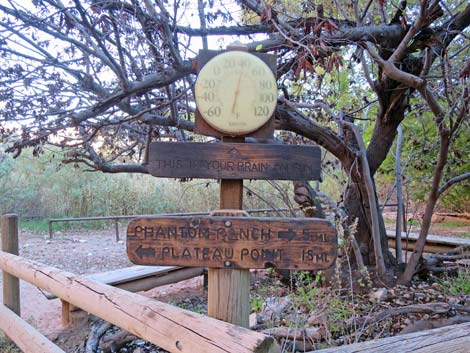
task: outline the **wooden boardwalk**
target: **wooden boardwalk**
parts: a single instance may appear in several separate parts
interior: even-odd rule
[[[315,351],[315,353],[407,353],[411,352],[416,353],[466,353],[470,352],[470,323],[463,323],[425,331],[379,339],[348,345]]]
[[[424,251],[430,253],[444,253],[456,248],[460,246],[470,246],[470,239],[464,238],[454,237],[450,237],[434,235],[429,235],[428,234]],[[413,250],[417,239],[418,239],[419,233],[409,233],[407,241],[407,234],[402,231],[402,248],[405,249],[406,247],[410,250]],[[387,231],[388,241],[390,247],[395,248],[395,243],[396,243],[394,231]]]

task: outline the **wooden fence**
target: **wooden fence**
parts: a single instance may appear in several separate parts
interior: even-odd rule
[[[457,238],[453,237],[446,237],[433,235],[429,235],[428,234],[424,251],[430,253],[443,253],[451,250],[458,246],[470,246],[470,239]],[[49,238],[53,238],[53,223],[66,222],[101,221],[114,221],[116,242],[120,240],[119,229],[119,220],[129,220],[138,217],[145,217],[145,215],[119,215],[117,216],[105,216],[89,217],[67,218],[58,218],[48,219],[49,233]],[[413,251],[418,235],[415,233],[408,233],[402,232],[401,238],[402,248],[409,251]],[[248,214],[262,213],[285,212],[290,210],[286,208],[273,209],[271,208],[265,208],[261,209],[255,209],[247,210]],[[207,212],[189,212],[185,213],[159,214],[159,216],[200,216],[210,214]],[[396,236],[395,231],[387,231],[388,243],[390,248],[395,248],[396,244]],[[390,207],[397,206],[396,204],[387,204],[380,207]],[[294,209],[294,211],[298,211],[300,209]]]
[[[119,215],[115,216],[104,216],[86,217],[64,218],[56,218],[48,219],[49,234],[49,238],[52,239],[53,235],[53,223],[66,222],[75,222],[98,221],[114,221],[116,241],[119,241],[119,220],[128,220],[140,217],[145,217],[148,215]],[[290,210],[287,208],[281,208],[277,209],[269,208],[263,208],[261,209],[256,209],[246,210],[246,212],[250,214],[255,213],[262,213],[285,212]],[[158,214],[158,216],[197,216],[208,215],[210,212],[188,212],[184,213]],[[298,209],[294,209],[294,211],[298,211]]]
[[[4,215],[1,222],[2,248],[0,255],[0,267],[3,272],[3,290],[4,306],[0,306],[0,329],[15,342],[24,353],[65,353],[20,317],[20,300],[19,279],[29,282],[80,308],[128,331],[171,352],[194,353],[202,352],[227,353],[263,352],[272,353],[280,352],[279,347],[273,338],[244,328],[178,308],[161,302],[116,288],[17,256],[18,252],[18,221],[16,215]],[[470,323],[458,325],[344,346],[318,351],[324,353],[346,353],[361,352],[365,353],[444,352],[462,353],[467,352],[470,345]]]
[[[212,352],[217,353],[279,352],[279,347],[272,337],[221,321],[185,310],[136,294],[119,289],[23,258],[5,251],[0,251],[0,267],[7,276],[11,276],[17,282],[19,278],[39,287],[76,306],[130,332],[171,352],[194,353]],[[34,330],[23,320],[8,309],[3,309],[0,313],[2,317],[0,321],[0,330],[4,331],[25,353],[50,353],[63,352],[58,347]],[[17,239],[17,216],[5,214],[2,218],[2,240],[12,237]],[[6,296],[5,306],[13,308],[20,308],[19,290],[16,296]],[[5,286],[4,280],[4,291],[10,291],[11,281]],[[3,320],[5,310],[9,320]]]

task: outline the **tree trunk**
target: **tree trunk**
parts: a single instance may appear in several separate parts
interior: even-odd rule
[[[316,191],[310,186],[308,182],[302,181],[293,181],[294,189],[294,199],[301,209],[306,217],[311,218],[325,218],[325,215],[322,209],[322,206],[318,198]]]
[[[347,187],[344,201],[344,205],[349,218],[349,222],[352,223],[357,217],[358,221],[356,232],[354,236],[359,244],[360,250],[364,260],[364,265],[369,266],[375,265],[375,257],[373,240],[371,237],[371,224],[369,205],[367,199],[367,191],[364,182],[360,182],[352,183]],[[389,250],[384,222],[381,212],[379,210],[379,221],[381,245],[385,264],[388,270],[395,267],[396,261],[392,254]]]

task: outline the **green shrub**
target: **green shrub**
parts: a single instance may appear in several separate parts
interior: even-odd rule
[[[456,276],[446,276],[440,283],[443,288],[444,292],[448,295],[470,295],[470,268],[466,268],[463,270],[459,270]]]

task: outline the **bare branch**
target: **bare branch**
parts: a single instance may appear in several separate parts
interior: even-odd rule
[[[470,172],[468,172],[454,177],[446,181],[445,184],[440,187],[438,191],[438,195],[440,195],[446,191],[455,184],[465,180],[470,179]]]

